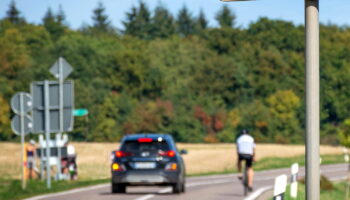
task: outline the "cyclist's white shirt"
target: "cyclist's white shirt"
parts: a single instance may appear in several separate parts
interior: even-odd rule
[[[244,134],[239,137],[236,142],[237,146],[238,153],[241,154],[248,154],[253,155],[253,153],[255,146],[254,139],[250,135]]]

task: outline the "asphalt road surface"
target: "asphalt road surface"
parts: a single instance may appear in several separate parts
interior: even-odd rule
[[[176,194],[171,194],[171,187],[127,187],[127,194],[112,194],[110,190],[110,184],[104,184],[85,188],[77,189],[66,192],[59,193],[31,198],[29,200],[37,200],[41,199],[50,200],[126,200],[198,200],[226,200],[254,199],[263,192],[273,187],[275,177],[284,174],[290,177],[290,169],[277,169],[258,172],[255,173],[254,190],[248,197],[244,197],[242,183],[237,179],[238,174],[195,177],[186,178],[186,193]],[[345,178],[347,171],[347,164],[336,164],[334,165],[326,165],[321,167],[321,173],[325,175],[332,180],[339,180]],[[304,168],[300,169],[299,177],[304,176]]]

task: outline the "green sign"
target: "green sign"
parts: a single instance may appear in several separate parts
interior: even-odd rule
[[[76,116],[81,117],[79,116],[84,116],[88,114],[88,110],[86,109],[76,109],[73,111],[73,115]]]

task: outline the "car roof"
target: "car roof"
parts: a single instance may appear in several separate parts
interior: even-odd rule
[[[157,138],[162,137],[164,139],[172,139],[172,137],[168,134],[151,133],[139,133],[137,134],[132,134],[124,136],[123,140],[137,140],[139,138],[146,138],[159,139]]]

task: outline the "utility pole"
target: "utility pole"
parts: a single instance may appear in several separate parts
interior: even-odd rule
[[[319,0],[305,0],[305,67],[306,109],[306,181],[306,200],[319,200],[320,196],[320,161],[319,153],[320,133],[319,135],[320,127],[320,105],[319,90],[320,86],[319,79]]]

